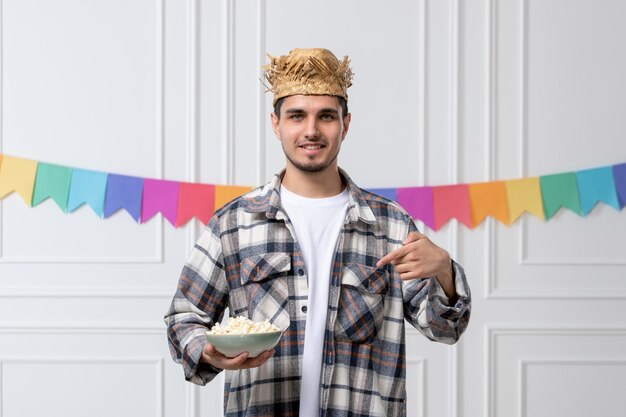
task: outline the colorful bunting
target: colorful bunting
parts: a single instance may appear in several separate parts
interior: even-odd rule
[[[526,211],[534,215],[540,219],[545,219],[544,211],[541,194],[540,182],[538,177],[531,177],[522,179],[512,180],[505,181],[505,185],[507,197],[509,213],[509,224],[515,222],[519,216]]]
[[[509,222],[508,208],[505,183],[502,181],[496,181],[492,182],[469,184],[468,188],[469,194],[472,228],[481,223],[487,216],[491,216],[507,226]]]
[[[378,195],[386,198],[392,201],[397,201],[397,190],[394,188],[375,188],[371,189],[367,189],[367,191],[371,192]]]
[[[397,201],[412,217],[420,220],[430,228],[436,230],[435,218],[433,204],[433,192],[432,187],[424,186],[426,187],[417,187],[397,188]]]
[[[473,228],[471,220],[468,188],[467,184],[460,184],[454,185],[438,186],[432,187],[433,191],[433,199],[435,226],[435,231],[440,228],[452,218],[455,218],[469,228]]]
[[[0,167],[0,199],[13,192],[17,192],[28,206],[32,206],[32,195],[36,177],[38,161],[3,155],[2,164]]]
[[[561,207],[565,207],[580,215],[582,214],[576,178],[576,174],[572,172],[557,174],[542,176],[540,178],[541,189],[544,206],[544,210],[546,219],[550,219]]]
[[[223,206],[230,201],[240,196],[253,189],[252,187],[241,186],[237,186],[217,185],[215,188],[215,207],[219,208]]]
[[[68,202],[68,211],[72,212],[82,205],[87,203],[99,217],[103,217],[103,211],[108,175],[105,173],[80,169],[73,169],[71,178]]]
[[[613,166],[613,175],[620,206],[620,209],[626,205],[626,163],[621,164]]]
[[[39,162],[37,167],[37,171],[32,200],[32,205],[35,206],[41,202],[48,198],[52,198],[63,212],[67,212],[67,208],[69,189],[72,173],[72,168],[51,164],[43,163]]]
[[[160,212],[174,227],[176,223],[176,214],[178,198],[179,182],[153,179],[144,179],[142,199],[141,222],[144,223],[157,213]]]
[[[602,202],[613,207],[619,211],[620,207],[617,197],[612,167],[602,167],[604,168],[589,169],[576,172],[576,176],[579,195],[582,208],[582,214],[587,215],[594,207],[598,202]]]
[[[107,181],[107,187],[105,196],[104,213],[105,218],[110,216],[120,209],[125,209],[138,223],[140,220],[143,182],[142,178],[119,175],[109,174]]]
[[[206,225],[215,211],[233,199],[249,191],[253,187],[193,183],[134,177],[68,167],[0,154],[0,199],[13,192],[17,192],[28,206],[33,206],[51,197],[64,212],[70,212],[87,203],[98,216],[106,218],[122,208],[138,222],[143,223],[159,213],[175,227],[181,227],[194,217]],[[626,163],[615,165],[542,176],[480,183],[396,188],[375,188],[370,191],[397,202],[414,218],[420,220],[431,229],[438,230],[452,218],[473,229],[489,216],[506,225],[512,224],[526,211],[541,219],[550,219],[562,206],[585,217],[600,201],[620,211],[626,204]]]
[[[185,224],[194,216],[206,225],[209,221],[214,212],[215,204],[215,186],[210,184],[199,184],[180,182],[176,220],[175,226],[179,227]]]

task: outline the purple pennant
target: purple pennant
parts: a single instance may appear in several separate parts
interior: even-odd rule
[[[420,220],[429,227],[436,231],[434,216],[432,187],[426,186],[422,187],[415,187],[397,188],[397,201],[412,217]]]
[[[176,225],[176,218],[178,202],[178,198],[180,183],[173,181],[150,179],[144,179],[141,216],[141,222],[144,223],[157,213],[160,212],[172,225]]]
[[[392,201],[397,201],[396,190],[395,188],[374,188],[366,190],[368,191],[378,195],[386,198]]]
[[[626,163],[622,163],[624,164],[613,165],[613,174],[615,182],[616,191],[618,196],[620,208],[626,207]]]
[[[120,209],[125,209],[138,223],[140,219],[143,178],[112,174],[108,175],[106,190],[104,208],[104,218],[108,217]]]

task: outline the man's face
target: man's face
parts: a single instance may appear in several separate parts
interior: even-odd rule
[[[296,95],[284,98],[280,113],[280,119],[273,113],[271,114],[273,130],[280,141],[287,159],[288,168],[293,167],[303,172],[312,173],[322,172],[330,167],[336,167],[338,154],[343,140],[347,133],[351,117],[350,113],[342,116],[342,110],[338,99],[334,96],[316,95]]]

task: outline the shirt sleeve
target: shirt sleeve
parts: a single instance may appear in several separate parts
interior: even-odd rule
[[[469,321],[471,309],[471,293],[464,270],[458,263],[452,260],[453,277],[457,294],[456,302],[452,306],[439,282],[435,277],[402,281],[403,296],[405,319],[409,322],[419,331],[431,340],[451,344],[456,343],[467,327]],[[417,230],[411,221],[412,226],[410,231]]]
[[[202,351],[207,342],[204,333],[216,323],[220,321],[228,304],[228,287],[225,274],[221,241],[217,224],[215,218],[211,220],[192,250],[183,268],[174,297],[164,319],[167,329],[167,333],[170,352],[175,362],[182,364],[186,380],[199,385],[204,385],[212,380],[221,370],[200,361]]]

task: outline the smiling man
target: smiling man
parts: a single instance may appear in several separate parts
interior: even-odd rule
[[[204,385],[226,369],[225,416],[401,416],[406,414],[405,365],[405,320],[431,340],[455,344],[467,326],[470,314],[470,292],[463,269],[444,250],[418,232],[410,216],[394,202],[360,189],[338,165],[338,156],[352,119],[346,103],[353,76],[347,57],[340,61],[327,49],[294,49],[287,56],[271,57],[264,74],[274,96],[274,108],[270,122],[286,156],[286,168],[265,185],[231,202],[216,212],[184,265],[175,296],[165,318],[172,357],[183,366],[186,380]],[[227,307],[231,316],[245,316],[255,321],[269,320],[286,331],[277,347],[252,359],[245,353],[229,359],[206,342],[205,331],[221,320]]]

